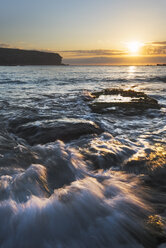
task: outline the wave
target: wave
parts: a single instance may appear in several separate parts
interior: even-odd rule
[[[125,83],[129,82],[133,83],[133,81],[150,82],[161,82],[166,83],[166,76],[159,77],[161,76],[149,77],[150,78],[139,76],[137,76],[133,78],[124,77],[116,78],[112,77],[100,78],[102,77],[96,78],[98,77],[90,78],[65,78],[61,79],[57,78],[45,79],[39,79],[34,81],[30,80],[25,81],[21,80],[15,80],[7,79],[9,80],[0,81],[0,85],[7,84],[50,84],[54,83],[61,86],[63,85],[73,84],[87,83],[104,82],[114,82]]]
[[[19,80],[9,80],[11,79],[8,80],[0,81],[0,84],[26,84],[30,82]]]
[[[97,70],[93,73],[85,71],[71,74],[71,67],[67,73],[67,66],[64,73],[57,73],[55,68],[51,75],[47,68],[48,78],[40,71],[36,72],[29,70],[22,74],[17,73],[13,81],[8,77],[3,83],[3,77],[1,87],[3,92],[0,103],[1,112],[0,127],[0,248],[50,248],[54,247],[61,248],[91,248],[95,247],[128,248],[155,248],[165,241],[166,233],[165,218],[166,195],[165,191],[166,185],[165,129],[164,108],[159,111],[150,110],[143,114],[134,113],[134,116],[126,116],[119,110],[112,114],[106,113],[98,114],[91,112],[87,102],[83,100],[83,94],[82,90],[97,91],[107,85],[119,87],[134,87],[151,95],[157,99],[164,105],[164,83],[166,78],[163,73],[159,74],[148,72],[133,75],[129,78],[124,74],[109,71],[102,73]],[[59,84],[67,84],[67,88],[56,86]],[[7,80],[10,84],[6,93],[6,86]],[[25,87],[16,85],[21,84],[31,84]]]
[[[145,245],[148,247],[155,247],[156,241],[152,235],[144,226],[142,220],[147,218],[151,211],[141,199],[136,194],[138,183],[134,178],[130,180],[130,184],[124,175],[120,181],[118,175],[112,175],[110,179],[105,179],[102,183],[93,178],[87,178],[74,182],[69,186],[54,191],[50,198],[41,198],[33,196],[25,203],[18,203],[12,200],[1,201],[0,206],[0,221],[4,224],[0,226],[0,240],[1,247],[8,248],[19,248],[38,247],[42,248],[55,247],[115,247],[124,247],[124,243],[128,247],[142,247]]]
[[[143,182],[142,179],[134,174],[127,174],[121,170],[127,166],[128,161],[133,161],[145,148],[144,144],[137,145],[127,140],[119,139],[115,138],[107,132],[100,135],[91,135],[65,144],[61,141],[58,141],[43,145],[30,146],[21,139],[7,133],[2,133],[0,137],[0,152],[2,161],[0,171],[0,222],[3,223],[0,227],[0,246],[4,248],[27,248],[74,247],[90,248],[91,247],[110,247],[114,248],[131,247],[135,248],[150,247],[155,248],[163,234],[154,228],[156,224],[150,221],[156,212],[156,207],[152,201],[157,198],[159,203],[161,212],[161,193],[154,197],[150,196],[151,192],[146,185],[161,185],[159,180],[165,171],[164,164],[160,163],[161,170],[157,169],[157,179],[155,179],[154,167],[150,175],[145,176],[146,186]],[[150,154],[152,152],[146,147],[146,152]],[[159,148],[157,156],[163,152]],[[163,176],[163,189],[165,186],[165,181]],[[154,166],[156,163],[156,158],[154,158]],[[159,158],[158,162],[162,162]]]
[[[146,78],[145,82],[146,81],[149,82],[161,82],[166,83],[166,76],[161,76],[163,77],[155,76],[157,77],[152,77]]]

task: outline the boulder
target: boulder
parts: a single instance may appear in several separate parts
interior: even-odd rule
[[[84,120],[76,121],[77,122],[63,121],[59,121],[55,120],[57,121],[43,122],[39,123],[36,126],[35,123],[28,123],[17,127],[12,130],[11,131],[19,137],[24,139],[31,145],[41,144],[45,144],[50,142],[54,142],[56,140],[68,141],[76,139],[83,135],[92,134],[101,134],[103,131],[98,125],[93,122]]]

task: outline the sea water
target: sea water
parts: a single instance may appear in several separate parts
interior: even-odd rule
[[[0,67],[0,248],[7,248],[79,248],[105,247],[112,248],[143,248],[164,247],[166,230],[165,226],[166,214],[166,159],[165,155],[166,141],[166,67],[154,66],[28,66],[23,67],[15,66],[13,67]],[[116,88],[139,91],[143,92],[157,100],[161,107],[160,109],[148,109],[138,115],[137,111],[132,115],[126,115],[125,110],[121,111],[117,110],[112,113],[93,113],[84,97],[87,92],[99,91],[107,88]]]

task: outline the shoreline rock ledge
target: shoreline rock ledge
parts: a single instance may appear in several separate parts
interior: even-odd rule
[[[92,92],[85,96],[85,100],[89,100],[89,106],[93,112],[100,113],[100,114],[110,112],[116,113],[118,109],[118,113],[121,109],[122,110],[124,114],[134,114],[143,113],[144,110],[153,109],[159,109],[162,107],[157,103],[159,102],[155,99],[147,95],[143,92],[139,92],[131,90],[115,89],[117,88],[114,89],[105,89],[101,91],[97,92]]]
[[[0,66],[18,66],[35,65],[63,65],[62,62],[62,57],[57,53],[45,52],[41,51],[29,50],[25,50],[9,48],[1,48],[0,46]]]

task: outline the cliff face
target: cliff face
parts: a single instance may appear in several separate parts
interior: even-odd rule
[[[38,51],[22,50],[18,49],[4,48],[0,48],[0,65],[61,65],[62,63],[62,58],[59,54],[55,53],[42,52]]]

